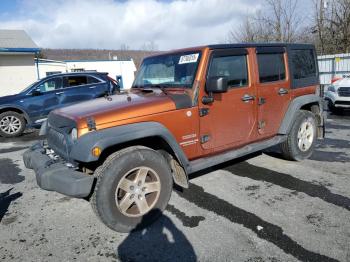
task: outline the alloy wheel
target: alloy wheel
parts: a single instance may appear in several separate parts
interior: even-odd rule
[[[20,130],[22,126],[21,121],[18,117],[9,115],[11,116],[4,116],[0,121],[0,127],[1,131],[7,134],[12,135],[16,133]]]
[[[297,140],[299,149],[304,152],[310,149],[314,139],[314,129],[312,121],[309,119],[305,119],[305,121],[303,121],[298,131]]]
[[[129,217],[139,217],[147,213],[154,207],[158,200],[161,188],[160,180],[158,174],[152,169],[144,166],[135,168],[126,173],[119,182],[115,192],[115,196],[116,204],[121,213]]]

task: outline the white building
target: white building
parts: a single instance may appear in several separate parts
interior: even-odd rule
[[[114,79],[118,79],[120,83],[124,89],[129,89],[133,83],[136,67],[132,59],[123,61],[117,60],[78,60],[60,61],[44,59],[38,59],[38,69],[40,78],[46,77],[46,76],[59,73],[69,72],[90,71],[107,72],[110,77]]]
[[[38,74],[40,79],[41,79],[53,74],[62,73],[68,72],[67,65],[65,62],[61,61],[52,60],[46,59],[36,59],[36,61],[38,68]]]
[[[333,78],[342,77],[344,76],[342,75],[350,75],[350,53],[344,53],[346,54],[342,54],[326,55],[318,56],[318,62],[320,77],[320,84],[324,85],[328,86],[327,85],[331,84]]]
[[[36,67],[34,61],[34,57],[40,50],[36,44],[32,40],[23,30],[0,30],[0,96],[3,96],[17,93],[38,79]]]

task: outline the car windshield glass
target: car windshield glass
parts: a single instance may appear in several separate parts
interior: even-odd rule
[[[31,84],[21,91],[21,93],[29,91],[34,85],[38,84],[40,80],[37,80],[37,81]]]
[[[143,62],[133,84],[133,87],[169,87],[182,87],[191,88],[194,80],[201,55],[201,51],[193,51],[191,52],[186,52],[171,54],[162,55],[154,57],[146,58]]]

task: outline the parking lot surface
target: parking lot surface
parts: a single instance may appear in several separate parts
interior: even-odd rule
[[[0,260],[7,261],[206,261],[274,261],[350,261],[350,113],[340,116],[328,116],[326,139],[319,143],[311,159],[300,162],[282,161],[276,149],[235,161],[198,173],[191,177],[190,188],[182,192],[174,191],[170,202],[162,218],[147,229],[129,234],[116,233],[104,226],[95,216],[87,201],[66,197],[57,193],[44,191],[38,188],[33,171],[25,168],[22,161],[22,154],[37,138],[37,132],[29,131],[22,137],[10,140],[1,138],[0,145]]]

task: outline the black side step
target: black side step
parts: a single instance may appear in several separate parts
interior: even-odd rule
[[[188,168],[188,174],[193,173],[203,169],[223,163],[243,156],[252,153],[262,150],[281,143],[287,139],[287,135],[279,135],[267,140],[253,143],[245,146],[241,148],[232,150],[213,156],[202,158],[196,160],[190,161],[190,164]]]

